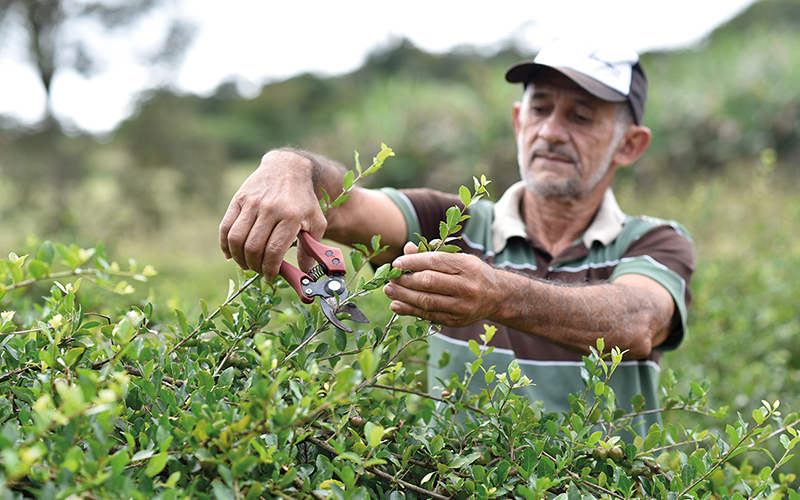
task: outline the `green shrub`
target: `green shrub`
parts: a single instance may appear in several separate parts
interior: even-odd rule
[[[623,354],[616,349],[603,357],[603,341],[584,360],[585,393],[570,395],[571,411],[563,414],[549,413],[514,394],[514,389],[533,382],[520,376],[518,366],[490,367],[481,364],[487,350],[475,345],[476,358],[461,375],[449,379],[440,398],[428,394],[424,385],[425,341],[438,327],[423,321],[376,314],[371,293],[396,274],[387,265],[371,273],[360,272],[368,258],[382,249],[376,237],[369,248],[359,245],[349,254],[355,280],[348,285],[374,324],[349,336],[331,327],[316,304],[302,305],[282,279],[270,282],[240,273],[223,304],[212,310],[201,300],[198,318],[148,302],[123,307],[104,298],[134,293],[128,281],[147,280],[155,271],[132,264],[126,270],[110,260],[102,247],[91,249],[43,243],[36,252],[0,261],[0,461],[0,498],[212,498],[216,499],[535,498],[800,498],[789,486],[792,478],[777,471],[798,441],[795,413],[780,415],[777,403],[764,402],[746,418],[738,414],[722,434],[674,422],[639,435],[629,425],[635,415],[620,410],[607,383]],[[689,382],[688,394],[679,394],[673,373],[664,374],[664,408],[720,417],[725,413],[708,408],[709,384]],[[757,455],[769,439],[781,442],[781,454],[767,453],[770,464],[758,471],[729,463],[733,457]],[[442,250],[464,216],[455,208],[442,227],[441,240],[427,243]],[[471,395],[465,389],[472,377],[484,377],[490,388]],[[465,204],[481,195],[485,182],[476,182],[476,192],[460,190]],[[488,327],[482,340],[488,344],[494,331]]]

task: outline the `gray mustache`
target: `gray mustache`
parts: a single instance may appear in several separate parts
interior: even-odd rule
[[[545,153],[558,155],[567,158],[574,163],[578,163],[578,159],[572,150],[567,147],[560,145],[552,145],[543,141],[545,143],[536,143],[530,148],[529,156],[531,160],[539,153]]]

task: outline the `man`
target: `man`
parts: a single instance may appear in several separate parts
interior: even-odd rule
[[[508,189],[496,204],[482,202],[471,208],[460,241],[463,253],[415,253],[414,232],[432,239],[438,237],[438,222],[458,198],[429,190],[355,189],[350,200],[323,216],[317,203],[323,188],[329,193],[341,192],[343,170],[331,161],[305,152],[283,149],[269,152],[233,199],[219,229],[222,252],[242,266],[275,277],[280,263],[300,229],[347,244],[364,243],[377,233],[391,250],[380,257],[407,272],[384,288],[394,312],[417,316],[445,325],[442,333],[430,339],[429,387],[453,373],[462,374],[465,361],[474,359],[467,346],[469,339],[477,340],[487,322],[499,327],[491,345],[497,346],[483,364],[503,369],[516,358],[524,374],[536,384],[526,392],[532,401],[543,401],[547,412],[568,409],[567,394],[584,391],[580,376],[581,358],[602,337],[608,350],[616,345],[626,354],[611,382],[620,404],[627,408],[632,396],[643,393],[649,409],[656,408],[659,352],[677,347],[685,333],[690,280],[694,270],[693,242],[678,224],[645,217],[630,217],[621,212],[609,187],[616,169],[632,164],[650,146],[651,132],[643,123],[647,83],[636,54],[625,50],[593,49],[561,41],[544,47],[534,61],[517,64],[506,72],[508,82],[524,84],[523,101],[514,104],[512,115],[522,181]],[[451,354],[448,366],[439,369],[438,362],[445,350]],[[300,267],[310,268],[309,258],[300,252]]]

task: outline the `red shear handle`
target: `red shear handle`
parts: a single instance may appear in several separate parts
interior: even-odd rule
[[[280,274],[297,292],[302,302],[307,303],[313,302],[314,297],[309,296],[305,293],[305,289],[303,281],[307,280],[306,283],[313,282],[313,280],[306,274],[284,260],[281,263],[280,270]]]
[[[329,275],[337,272],[346,273],[346,266],[341,249],[324,245],[313,239],[310,234],[305,231],[300,231],[298,237],[302,242],[308,252],[314,257],[316,261],[324,265],[327,269]]]

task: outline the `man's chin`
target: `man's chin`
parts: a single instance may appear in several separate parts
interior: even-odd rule
[[[543,198],[564,200],[565,199],[573,199],[577,198],[580,192],[579,186],[574,182],[568,181],[559,182],[547,181],[538,181],[529,179],[525,179],[527,187],[535,194]]]

